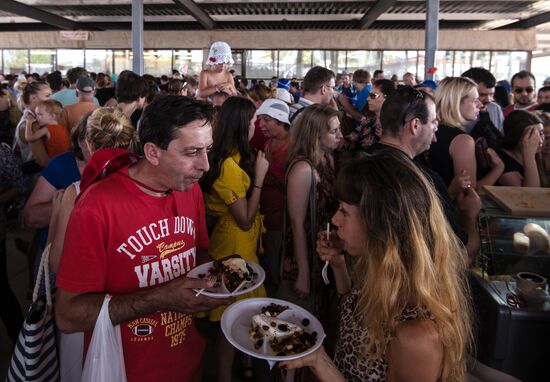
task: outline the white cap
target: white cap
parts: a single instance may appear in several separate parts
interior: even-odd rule
[[[234,63],[231,52],[231,48],[228,44],[224,42],[219,41],[213,43],[210,48],[207,60],[205,65],[210,65],[221,64],[225,63],[231,65]]]
[[[283,123],[290,125],[289,116],[289,109],[288,105],[284,102],[278,99],[267,99],[261,105],[256,112],[256,115],[267,115]]]
[[[288,104],[292,104],[292,97],[289,91],[283,88],[277,88],[275,97],[283,101]]]

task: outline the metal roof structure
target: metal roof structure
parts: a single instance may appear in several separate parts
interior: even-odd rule
[[[340,0],[336,1],[316,0],[243,0],[144,0],[144,30],[207,30],[212,29],[243,30],[309,30],[314,29],[337,30],[372,29],[424,29],[426,13],[426,2],[411,0]],[[0,31],[83,30],[131,30],[131,0],[0,0]],[[550,1],[498,0],[440,0],[439,29],[524,29],[550,23]]]

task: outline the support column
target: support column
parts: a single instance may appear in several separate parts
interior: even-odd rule
[[[426,16],[425,39],[425,71],[435,66],[435,56],[438,45],[438,32],[439,28],[438,24],[439,0],[426,0]],[[433,80],[434,75],[426,72],[424,74],[424,79]]]
[[[134,72],[140,75],[144,75],[143,48],[144,43],[143,34],[143,26],[144,22],[143,9],[143,0],[132,0],[132,52],[133,56],[132,65]]]

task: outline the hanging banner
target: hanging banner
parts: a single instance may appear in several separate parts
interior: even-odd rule
[[[89,32],[87,31],[60,31],[60,39],[63,41],[85,41],[89,39]]]

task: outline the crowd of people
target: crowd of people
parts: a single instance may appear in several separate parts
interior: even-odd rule
[[[25,225],[36,232],[25,250],[36,265],[45,251],[49,252],[52,286],[56,287],[55,321],[59,334],[61,380],[79,381],[83,359],[105,295],[112,295],[108,312],[113,325],[120,325],[128,381],[200,381],[207,361],[214,365],[219,381],[231,381],[235,351],[216,324],[231,300],[196,295],[192,290],[211,287],[212,280],[184,277],[196,265],[235,254],[265,268],[265,285],[238,299],[265,296],[280,298],[300,305],[319,317],[327,335],[324,346],[307,357],[281,363],[272,376],[299,368],[295,380],[346,381],[386,380],[461,381],[469,371],[467,358],[474,354],[471,301],[466,283],[466,268],[475,263],[479,250],[478,220],[483,186],[546,187],[550,180],[550,82],[537,89],[534,75],[523,70],[501,83],[485,68],[471,68],[460,76],[419,82],[412,73],[386,80],[382,70],[338,73],[317,65],[308,71],[301,84],[295,79],[274,78],[267,84],[231,74],[232,52],[227,42],[213,43],[201,75],[184,77],[177,71],[159,78],[123,70],[116,78],[74,67],[65,74],[7,76],[0,97],[0,241],[2,292],[2,318],[12,341],[16,341],[24,315],[8,283],[6,260],[6,234],[8,221],[20,209]],[[194,324],[197,319],[212,321],[216,360],[203,360],[205,340]],[[254,379],[250,358],[244,357],[243,377]],[[330,266],[328,286],[320,276],[325,260]],[[143,322],[152,328],[145,336],[135,328]]]

